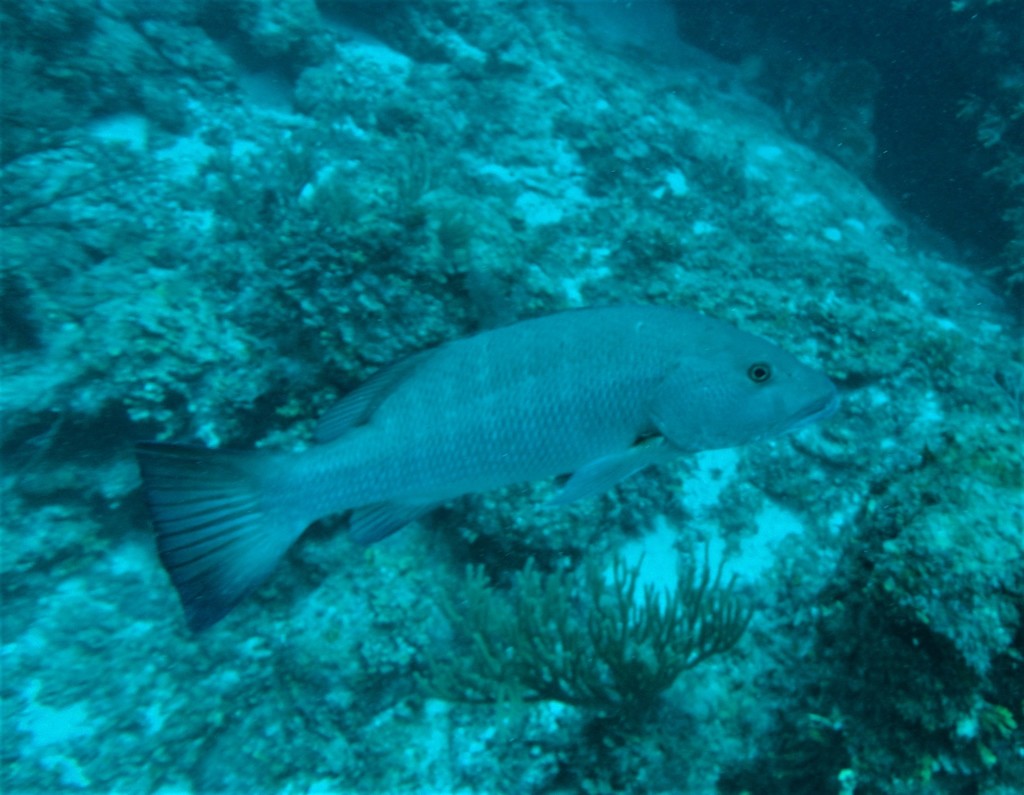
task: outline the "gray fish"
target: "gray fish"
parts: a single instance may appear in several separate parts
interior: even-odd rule
[[[313,521],[351,509],[350,536],[360,544],[379,541],[452,497],[565,473],[573,473],[553,502],[559,504],[598,494],[639,470],[685,453],[735,446],[778,435],[832,415],[839,401],[831,380],[765,340],[698,313],[681,309],[634,306],[567,311],[488,331],[415,354],[373,375],[321,419],[314,447],[299,453],[242,452],[153,443],[139,444],[137,454],[162,561],[178,591],[190,626],[196,631],[214,624],[266,579],[282,555]]]

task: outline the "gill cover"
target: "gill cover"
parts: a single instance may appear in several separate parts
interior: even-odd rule
[[[659,385],[651,405],[651,419],[658,431],[682,452],[692,452],[740,445],[771,434],[785,418],[779,398],[780,386],[776,378],[776,368],[766,359],[742,363],[711,358],[684,358]]]

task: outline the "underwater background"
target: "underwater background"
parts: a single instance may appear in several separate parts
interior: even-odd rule
[[[1024,352],[1024,4],[1016,0],[526,2],[286,0],[9,0],[0,11],[2,30],[2,337],[2,778],[2,792],[203,793],[940,793],[1006,795],[1024,792]],[[155,549],[132,448],[141,439],[287,451],[310,445],[318,416],[379,367],[443,341],[565,308],[633,303],[687,306],[773,340],[836,381],[843,396],[837,415],[782,439],[686,457],[633,478],[601,497],[538,511],[556,486],[546,481],[461,498],[376,546],[359,547],[346,538],[344,517],[311,527],[262,589],[210,631],[192,634]],[[701,655],[693,630],[720,629],[714,653]]]

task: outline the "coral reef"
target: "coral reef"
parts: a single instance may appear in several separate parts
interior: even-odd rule
[[[1019,297],[1021,132],[1018,2],[803,3],[758,27],[761,3],[686,4],[708,47],[737,61],[604,39],[582,18],[592,4],[229,0],[101,3],[17,0],[3,5],[3,148],[0,157],[0,454],[2,665],[0,786],[9,792],[341,792],[903,793],[1005,795],[1023,781],[1024,659],[1020,326],[1005,299]],[[764,336],[826,370],[842,389],[842,410],[826,424],[744,448],[681,459],[579,504],[539,511],[558,484],[539,482],[459,499],[377,547],[353,548],[342,517],[312,527],[264,588],[211,633],[190,637],[154,550],[130,449],[141,438],[285,451],[311,444],[317,416],[373,371],[413,351],[496,324],[568,307],[633,302],[687,305]],[[912,219],[885,171],[883,152],[901,152],[914,197],[927,196],[984,239],[978,264]],[[418,678],[446,688],[488,702],[517,689],[519,704],[450,702],[424,694]],[[680,549],[710,546],[710,569],[674,570]],[[807,59],[796,65],[777,49],[744,60],[768,37]],[[688,632],[727,627],[710,648]],[[749,604],[725,585],[734,571],[749,590]],[[460,630],[476,610],[478,645]],[[609,580],[594,567],[622,555]],[[527,654],[504,655],[510,637]],[[634,17],[655,4],[628,4]]]
[[[1020,300],[1021,224],[1022,195],[1019,180],[1024,140],[1021,94],[1024,83],[1024,13],[1019,2],[947,2],[867,2],[852,6],[842,2],[799,1],[779,9],[747,0],[731,0],[711,6],[691,0],[673,0],[680,33],[698,46],[744,65],[757,91],[777,106],[793,133],[877,185],[908,213],[915,215],[931,228],[918,230],[926,245],[949,251],[950,243],[971,254],[977,269],[995,276],[1001,289]]]

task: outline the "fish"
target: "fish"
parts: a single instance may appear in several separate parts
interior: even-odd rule
[[[557,506],[601,494],[640,470],[700,451],[744,445],[807,426],[836,412],[839,392],[827,376],[763,338],[686,308],[638,305],[567,310],[478,333],[409,356],[373,374],[321,417],[311,446],[299,452],[245,451],[153,442],[138,443],[136,455],[160,559],[178,593],[188,626],[198,633],[219,621],[268,578],[281,558],[307,527],[321,518],[350,511],[348,536],[361,545],[380,541],[444,503],[459,496],[560,475],[570,476],[548,504]]]

